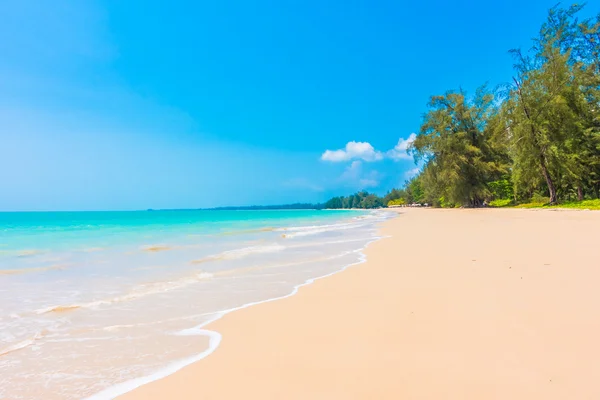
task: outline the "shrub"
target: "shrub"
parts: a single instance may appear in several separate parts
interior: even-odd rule
[[[512,204],[512,200],[510,199],[498,199],[496,200],[490,201],[489,205],[492,207],[507,207],[511,205]]]

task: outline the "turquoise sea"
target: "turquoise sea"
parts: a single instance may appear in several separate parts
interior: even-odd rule
[[[218,344],[220,334],[202,329],[204,325],[230,311],[251,304],[285,296],[312,279],[333,273],[362,260],[361,250],[377,237],[377,224],[391,215],[382,211],[329,210],[245,211],[217,211],[175,210],[170,211],[96,212],[44,212],[0,213],[0,398],[21,399],[40,398],[51,399],[108,398],[173,371],[210,353]]]

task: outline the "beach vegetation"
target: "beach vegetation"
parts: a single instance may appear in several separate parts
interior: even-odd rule
[[[514,62],[514,75],[510,81],[491,90],[484,84],[471,95],[461,89],[431,96],[418,133],[408,150],[419,167],[419,173],[398,189],[393,189],[382,198],[366,192],[332,199],[325,203],[325,208],[370,208],[401,204],[426,204],[438,207],[560,207],[596,209],[600,198],[600,15],[581,21],[578,16],[583,6],[575,5],[565,8],[559,5],[550,9],[530,50],[510,49]]]
[[[384,199],[374,194],[365,191],[361,191],[349,196],[345,196],[334,197],[324,203],[323,208],[330,209],[370,209],[383,207],[386,203],[384,203]]]
[[[571,209],[592,210],[600,210],[600,199],[590,199],[592,200],[574,201],[569,201],[553,205],[548,203],[535,202],[523,203],[516,206],[519,208],[558,208],[556,209],[565,208]]]
[[[510,199],[498,199],[490,201],[489,205],[492,207],[500,208],[503,207],[508,207],[512,205],[513,205],[513,201]]]
[[[387,205],[388,207],[393,206],[401,206],[406,205],[406,201],[402,198],[397,198],[399,199],[391,200],[387,203]]]
[[[568,8],[555,7],[551,9],[530,51],[510,50],[515,60],[513,80],[492,91],[483,85],[471,97],[462,89],[431,97],[418,134],[410,149],[417,163],[422,165],[421,173],[412,180],[419,183],[423,196],[420,201],[443,207],[521,204],[575,206],[586,200],[598,199],[600,195],[600,16],[582,21],[576,18],[583,6],[575,5]]]

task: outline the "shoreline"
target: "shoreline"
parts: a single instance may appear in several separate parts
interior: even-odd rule
[[[0,398],[35,398],[60,399],[111,398],[169,374],[213,352],[221,336],[201,329],[204,324],[234,310],[288,294],[308,279],[327,275],[359,260],[359,250],[376,237],[380,222],[395,215],[390,213],[356,211],[282,212],[229,213],[223,216],[210,212],[196,212],[178,216],[162,213],[141,220],[128,212],[117,218],[110,211],[97,216],[84,215],[61,217],[45,214],[45,223],[39,230],[29,227],[32,215],[13,215],[5,244],[16,249],[2,257],[0,269],[16,269],[65,260],[78,267],[57,271],[44,269],[29,276],[0,275],[5,286],[0,321],[0,370],[7,385],[0,387]],[[20,257],[33,241],[40,248],[26,251],[32,256]],[[101,251],[89,252],[81,249],[97,248],[101,243]]]
[[[179,336],[205,336],[209,338],[209,348],[195,355],[182,359],[170,364],[150,375],[135,378],[112,386],[105,389],[100,392],[84,398],[84,400],[104,400],[117,398],[121,398],[141,387],[159,381],[172,375],[189,366],[201,361],[216,351],[221,343],[222,338],[222,334],[216,330],[204,329],[229,314],[246,309],[250,307],[285,299],[293,296],[297,294],[301,288],[311,285],[317,281],[343,272],[349,268],[365,263],[367,258],[364,252],[371,244],[387,237],[385,236],[377,235],[362,247],[351,252],[359,254],[359,261],[345,265],[338,270],[319,276],[308,279],[302,283],[294,286],[293,290],[288,294],[281,296],[253,302],[247,303],[240,306],[216,312],[213,318],[197,326],[180,331],[173,334]],[[391,219],[398,218],[395,214]]]
[[[364,252],[367,261],[329,279],[321,279],[293,294],[248,308],[243,312],[229,313],[206,327],[222,334],[222,342],[210,358],[193,363],[173,374],[126,393],[120,399],[205,398],[361,398],[438,398],[460,399],[503,398],[595,398],[600,392],[597,382],[600,372],[594,361],[600,354],[594,345],[600,326],[594,317],[600,309],[600,298],[593,285],[600,273],[594,270],[594,234],[600,224],[600,213],[573,211],[532,213],[528,210],[417,210],[402,211],[399,216],[383,223],[380,236],[391,236],[370,244]],[[426,235],[436,227],[435,253]],[[560,249],[567,244],[570,251],[566,256]]]

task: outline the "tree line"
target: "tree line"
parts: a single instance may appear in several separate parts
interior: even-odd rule
[[[356,208],[369,209],[382,207],[388,204],[380,197],[366,191],[360,191],[360,192],[347,196],[334,197],[323,204],[323,208],[330,209],[345,209]]]
[[[381,197],[366,191],[361,191],[349,196],[334,197],[323,204],[318,208],[333,209],[348,209],[352,208],[369,209],[385,207],[392,205],[407,205],[415,203],[422,204],[427,202],[419,179],[415,178],[406,182],[403,188],[399,189],[391,189],[385,196]]]
[[[570,200],[600,197],[600,14],[595,18],[579,21],[577,15],[583,7],[575,5],[569,8],[554,7],[549,12],[547,20],[542,26],[531,50],[525,53],[518,50],[511,51],[515,61],[513,81],[492,91],[483,86],[471,97],[461,90],[431,97],[421,128],[410,150],[417,161],[424,165],[417,178],[423,191],[423,200],[439,206],[480,206],[486,201],[505,198],[520,203],[543,198],[549,204]]]
[[[431,97],[419,131],[409,150],[418,165],[422,166],[419,174],[404,185],[403,189],[394,189],[381,198],[364,191],[351,196],[334,198],[325,203],[325,208],[371,208],[395,204],[426,203],[442,207],[465,206],[477,207],[496,200],[516,203],[533,201],[554,204],[564,201],[600,198],[600,16],[580,21],[577,16],[583,6],[575,5],[568,8],[553,7],[529,51],[511,50],[514,61],[514,75],[511,81],[492,90],[483,85],[471,96],[460,89]]]

